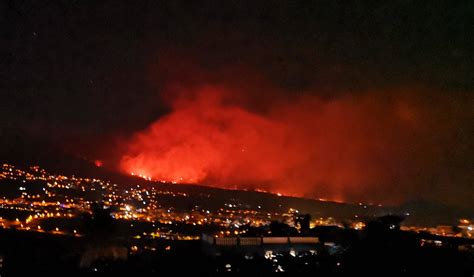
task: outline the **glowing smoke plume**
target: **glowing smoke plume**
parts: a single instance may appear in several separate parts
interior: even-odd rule
[[[390,202],[403,200],[414,194],[428,193],[431,175],[423,173],[436,171],[444,151],[441,146],[443,139],[449,139],[449,135],[440,135],[446,127],[424,108],[422,101],[408,97],[404,90],[389,92],[380,95],[374,92],[359,93],[324,99],[311,92],[303,92],[301,96],[290,99],[269,93],[272,87],[266,86],[261,92],[269,102],[253,106],[254,99],[263,100],[258,91],[249,92],[237,84],[220,84],[214,85],[202,84],[172,88],[172,97],[167,97],[171,111],[131,137],[127,143],[120,165],[122,171],[169,182],[184,183],[195,183],[226,188],[259,189],[288,195],[305,196],[345,201],[375,201]]]

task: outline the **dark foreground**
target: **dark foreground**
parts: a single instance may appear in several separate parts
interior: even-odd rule
[[[143,241],[135,240],[107,242],[81,237],[55,236],[41,233],[0,230],[1,276],[26,276],[32,274],[36,276],[57,276],[61,275],[78,276],[105,276],[116,275],[125,276],[135,274],[143,276],[209,276],[231,275],[242,276],[266,276],[274,274],[293,276],[360,276],[376,274],[380,276],[411,276],[416,273],[425,276],[474,276],[474,251],[451,246],[421,245],[416,237],[398,231],[388,236],[365,234],[354,240],[348,245],[341,247],[328,247],[320,244],[315,251],[295,253],[284,251],[264,257],[250,253],[237,253],[229,249],[220,252],[219,256],[206,254],[206,246],[200,241],[183,241],[161,240]]]

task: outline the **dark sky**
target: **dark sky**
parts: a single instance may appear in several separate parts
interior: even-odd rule
[[[426,178],[417,182],[437,184],[441,169],[443,181],[449,176],[455,179],[447,190],[442,184],[433,193],[433,199],[454,203],[458,194],[465,205],[474,193],[472,186],[472,155],[474,67],[474,1],[464,1],[203,1],[101,1],[47,0],[25,1],[5,0],[0,3],[0,130],[3,134],[18,133],[25,137],[39,138],[69,148],[73,145],[78,154],[108,159],[104,155],[121,156],[106,147],[146,127],[172,110],[165,92],[171,82],[193,87],[201,83],[224,83],[232,87],[240,83],[263,84],[272,91],[259,95],[254,87],[245,93],[250,100],[241,105],[258,114],[267,112],[269,105],[260,102],[289,101],[307,96],[328,100],[369,94],[390,101],[402,95],[415,103],[416,109],[440,124],[437,132],[435,122],[428,126],[424,136],[435,137],[432,148],[443,148],[440,152],[420,150],[416,157],[427,153],[440,163],[425,171]],[[425,184],[422,190],[413,189],[412,198],[427,190]],[[404,196],[412,193],[406,189]],[[448,191],[448,199],[442,197]]]

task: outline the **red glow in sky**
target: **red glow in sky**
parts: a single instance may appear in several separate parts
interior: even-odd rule
[[[120,167],[124,172],[173,183],[195,183],[226,188],[261,189],[276,193],[339,200],[373,200],[373,195],[385,191],[377,200],[401,200],[404,196],[403,181],[415,174],[420,167],[416,152],[426,150],[425,146],[419,144],[425,134],[419,123],[422,110],[401,97],[395,101],[387,101],[372,93],[328,100],[307,96],[289,101],[274,101],[269,109],[264,112],[256,112],[233,100],[236,96],[234,88],[218,85],[204,85],[181,91],[171,102],[172,112],[158,119],[143,131],[137,133],[128,141],[126,153],[122,157]],[[423,161],[425,167],[430,165],[430,161]]]

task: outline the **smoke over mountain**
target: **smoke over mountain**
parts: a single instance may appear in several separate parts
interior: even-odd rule
[[[448,193],[456,180],[438,172],[439,168],[456,162],[458,158],[447,145],[460,140],[457,129],[463,118],[462,113],[456,110],[462,103],[447,103],[440,93],[414,87],[354,92],[337,91],[330,98],[317,89],[291,90],[279,87],[240,69],[218,74],[195,72],[195,78],[170,78],[161,89],[161,95],[168,105],[170,112],[158,118],[143,130],[137,132],[127,141],[120,163],[120,168],[124,173],[146,176],[153,179],[179,183],[196,183],[224,188],[257,189],[288,195],[303,196],[345,201],[395,202],[415,197],[429,197],[432,184],[447,186]]]

